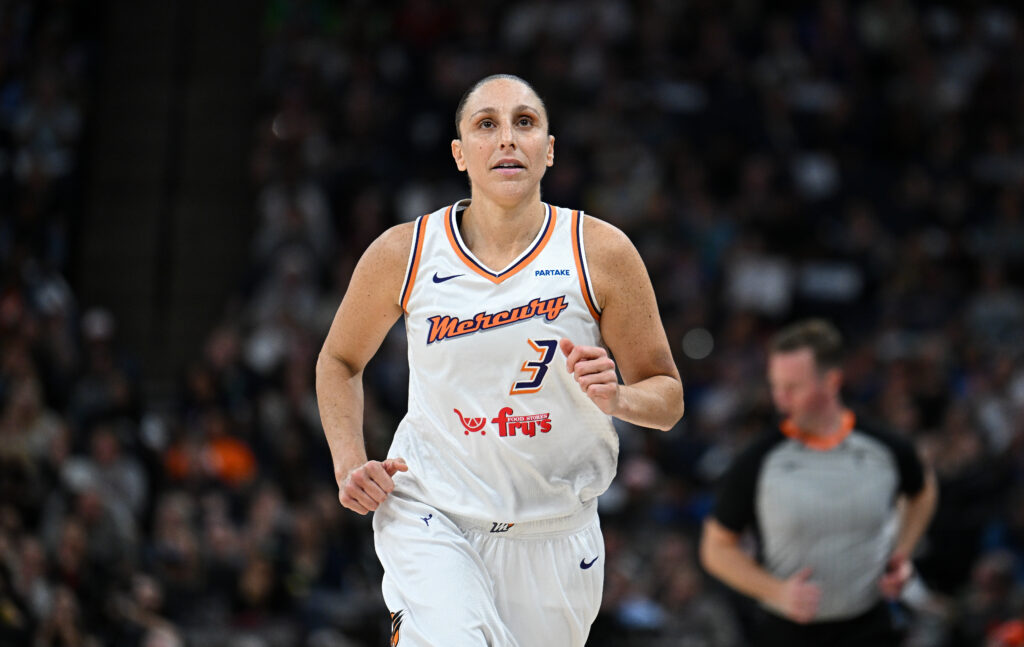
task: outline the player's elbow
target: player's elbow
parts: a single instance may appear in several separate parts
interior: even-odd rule
[[[664,431],[669,431],[675,427],[684,415],[685,407],[684,397],[681,382],[676,381],[677,388],[668,396],[664,419],[655,428]]]
[[[330,370],[330,364],[335,360],[327,353],[326,349],[322,349],[318,356],[315,368],[315,373],[317,382],[322,382],[326,377]]]
[[[347,379],[359,373],[350,363],[345,361],[344,358],[330,352],[325,347],[318,355],[315,371],[317,384],[320,385],[335,379]]]

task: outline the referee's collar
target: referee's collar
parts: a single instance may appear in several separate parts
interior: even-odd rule
[[[781,432],[788,437],[796,440],[811,449],[821,451],[828,451],[838,446],[853,430],[856,420],[855,414],[848,409],[843,409],[841,416],[840,428],[836,431],[825,436],[809,433],[800,429],[792,419],[786,419],[780,425]]]

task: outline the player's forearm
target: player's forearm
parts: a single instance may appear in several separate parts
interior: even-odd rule
[[[925,486],[917,496],[908,499],[902,515],[902,521],[894,552],[907,557],[911,557],[918,542],[925,532],[935,511],[938,497],[938,490],[933,473],[928,469],[925,478]]]
[[[636,425],[664,430],[669,430],[679,421],[684,411],[683,387],[679,379],[666,375],[657,375],[627,386],[620,384],[618,404],[613,416]]]
[[[779,599],[784,582],[772,575],[762,567],[749,555],[738,546],[712,541],[702,541],[700,548],[701,563],[708,572],[735,590],[766,604],[773,605]]]
[[[316,389],[321,420],[332,457],[336,478],[342,479],[353,469],[365,463],[367,459],[362,431],[363,405],[362,372],[355,373],[341,361],[325,352],[321,352],[316,367]]]

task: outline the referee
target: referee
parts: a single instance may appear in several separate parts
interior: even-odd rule
[[[841,335],[829,322],[815,319],[792,324],[775,335],[769,348],[768,375],[774,405],[786,419],[742,452],[724,475],[712,515],[705,523],[700,551],[704,568],[733,588],[759,601],[764,610],[754,641],[759,647],[842,646],[896,647],[901,639],[892,625],[884,598],[895,599],[911,574],[910,556],[932,517],[937,497],[934,478],[906,439],[863,423],[840,400],[842,349]],[[759,546],[757,561],[741,548],[741,537],[748,528],[756,534]]]

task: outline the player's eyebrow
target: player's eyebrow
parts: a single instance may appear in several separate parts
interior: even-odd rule
[[[525,104],[521,104],[514,108],[513,112],[524,112],[528,111],[536,114],[540,114],[540,111],[536,108]],[[470,115],[470,119],[482,113],[494,113],[498,112],[497,108],[491,107],[485,107],[476,111]]]

